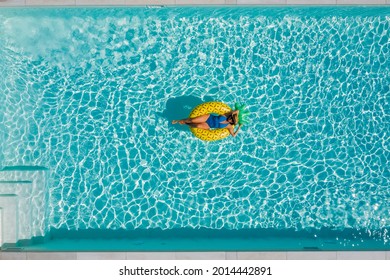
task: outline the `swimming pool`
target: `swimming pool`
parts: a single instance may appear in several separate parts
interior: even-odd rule
[[[179,244],[179,238],[191,238],[179,248],[175,245],[166,249],[194,248],[193,238],[209,237],[222,242],[214,249],[300,249],[304,248],[337,249],[389,249],[390,205],[389,89],[390,81],[390,7],[359,7],[325,8],[301,7],[175,8],[157,7],[152,8],[37,8],[0,10],[0,116],[1,124],[0,167],[37,166],[48,168],[48,225],[52,237],[97,238],[112,237],[131,238],[158,237],[175,239],[172,244]],[[236,137],[217,142],[201,142],[184,127],[170,125],[171,120],[186,117],[194,106],[210,100],[219,100],[231,105],[238,101],[247,104],[252,120]],[[306,245],[295,242],[306,238],[312,240]],[[275,238],[272,243],[262,242],[268,238]],[[250,238],[258,240],[244,245]],[[236,242],[225,242],[226,237]]]

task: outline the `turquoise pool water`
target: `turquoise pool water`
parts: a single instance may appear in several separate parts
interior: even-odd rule
[[[111,230],[163,230],[196,229],[226,232],[230,230],[279,230],[308,232],[315,237],[324,231],[353,232],[353,244],[360,245],[359,234],[374,239],[387,246],[390,223],[390,147],[389,143],[390,113],[390,8],[256,8],[166,8],[0,9],[0,141],[0,167],[20,165],[44,166],[50,169],[50,226],[54,231]],[[209,143],[195,138],[186,128],[169,124],[173,119],[186,117],[194,106],[209,100],[220,100],[232,106],[236,101],[246,103],[253,119],[236,137]],[[345,242],[334,235],[334,241],[342,247]]]

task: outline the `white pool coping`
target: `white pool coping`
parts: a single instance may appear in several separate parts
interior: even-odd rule
[[[220,6],[229,5],[309,5],[313,6],[318,5],[390,5],[390,0],[0,0],[0,7],[15,6],[133,6],[156,5],[179,6],[192,5],[216,5]]]
[[[0,252],[0,260],[153,260],[157,259],[162,260],[390,260],[390,251],[335,251],[313,252],[279,251],[281,252],[225,252],[220,252]]]

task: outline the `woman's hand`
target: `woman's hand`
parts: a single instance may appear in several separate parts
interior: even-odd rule
[[[243,124],[240,124],[235,132],[233,126],[229,125],[228,124],[227,128],[229,131],[231,135],[231,136],[235,137],[239,131],[242,125]]]

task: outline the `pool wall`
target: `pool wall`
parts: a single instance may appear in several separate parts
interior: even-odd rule
[[[325,228],[321,230],[311,231],[310,229],[297,231],[292,229],[279,230],[275,229],[221,230],[178,228],[169,230],[153,229],[139,229],[131,231],[123,230],[110,230],[94,229],[80,230],[52,229],[43,242],[39,242],[28,246],[20,246],[18,250],[27,251],[135,251],[139,252],[158,251],[162,252],[203,251],[276,251],[335,251],[341,248],[345,251],[379,251],[390,250],[390,243],[383,243],[382,238],[377,238],[371,234],[352,229],[337,230]]]
[[[341,230],[326,228],[317,230],[269,229],[223,230],[179,228],[167,230],[157,229],[138,229],[130,231],[124,230],[94,229],[77,230],[59,229],[51,228],[45,236],[38,236],[28,240],[21,240],[13,244],[5,244],[1,247],[0,252],[10,253],[21,252],[139,252],[258,252],[328,252],[345,251],[380,252],[390,251],[390,242],[383,243],[381,236],[376,236],[369,232],[364,232],[354,229],[347,229]],[[390,229],[383,229],[384,233]]]

